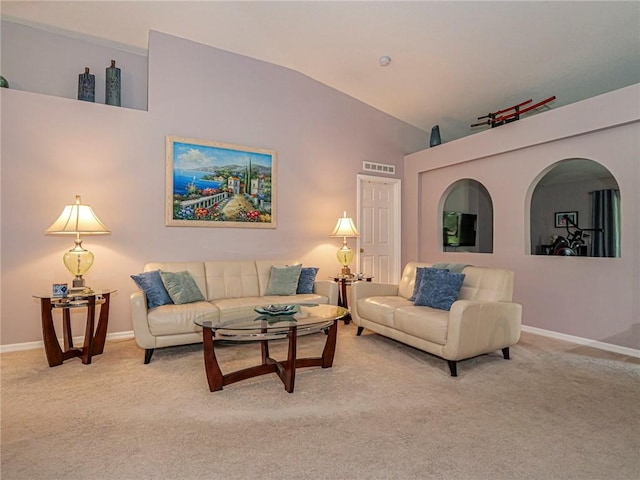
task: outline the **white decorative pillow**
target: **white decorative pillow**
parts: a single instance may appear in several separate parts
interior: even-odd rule
[[[298,282],[303,264],[297,264],[299,265],[280,267],[272,266],[271,268],[270,277],[266,292],[266,295],[295,295],[297,290]]]

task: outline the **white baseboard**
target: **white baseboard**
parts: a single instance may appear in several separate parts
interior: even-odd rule
[[[19,351],[36,349],[45,347],[43,341],[36,341],[34,342],[29,342],[5,345],[0,345],[0,353]],[[134,338],[134,334],[133,331],[128,331],[124,332],[108,333],[106,339],[109,340],[125,340]],[[78,346],[83,345],[84,337],[74,337],[73,339],[74,345]],[[62,344],[62,337],[57,340]]]
[[[548,337],[562,340],[577,344],[591,347],[624,355],[640,358],[640,350],[606,343],[584,338],[537,328],[524,325],[522,325],[522,331]]]
[[[584,338],[523,325],[522,330],[530,333],[566,341],[573,343],[629,356],[640,358],[640,350],[615,345]],[[42,341],[5,345],[0,345],[0,353],[36,349],[44,346]],[[126,340],[134,338],[133,331],[111,333],[107,334],[107,340]],[[83,341],[83,337],[74,338],[74,344],[81,345]],[[62,343],[62,338],[58,340]]]

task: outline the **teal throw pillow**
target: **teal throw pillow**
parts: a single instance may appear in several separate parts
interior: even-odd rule
[[[299,294],[312,294],[315,280],[319,268],[313,267],[303,267],[301,270],[298,282],[296,293]]]
[[[198,287],[190,273],[188,271],[176,272],[168,272],[160,271],[160,275],[163,283],[174,304],[183,304],[196,302],[206,300]]]
[[[417,306],[428,306],[434,308],[448,311],[457,298],[462,286],[465,274],[459,273],[453,273],[443,269],[428,268],[424,271],[414,304]]]
[[[298,264],[299,265],[280,267],[272,266],[271,268],[270,277],[266,292],[266,295],[295,295],[297,290],[298,282],[301,273],[302,265]]]
[[[166,304],[172,304],[173,302],[166,289],[162,281],[159,270],[145,272],[131,276],[131,277],[139,288],[144,292],[147,300],[147,305],[149,309]]]

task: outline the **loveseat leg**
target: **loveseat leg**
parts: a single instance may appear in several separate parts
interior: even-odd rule
[[[449,366],[450,372],[452,377],[457,377],[457,362],[455,361],[447,360]]]
[[[502,349],[502,351],[504,359],[510,359],[510,356],[509,347],[506,347]]]
[[[357,336],[360,336],[364,329],[364,327],[358,326],[357,331]]]
[[[145,353],[144,364],[149,364],[154,351],[154,349],[152,348],[150,349],[145,349]]]

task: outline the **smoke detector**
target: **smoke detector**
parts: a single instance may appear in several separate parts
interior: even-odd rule
[[[391,57],[389,56],[381,56],[379,59],[379,64],[384,67],[389,65],[391,62]]]

